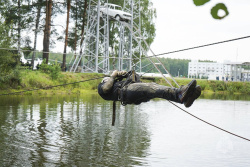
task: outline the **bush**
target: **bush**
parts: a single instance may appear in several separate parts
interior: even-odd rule
[[[199,82],[198,85],[200,85],[201,89],[204,90],[206,89],[207,85],[207,83],[205,82]]]
[[[60,65],[56,63],[52,65],[47,65],[49,64],[42,63],[40,67],[40,70],[45,73],[49,74],[52,80],[56,80],[58,77],[59,79],[59,77],[61,73],[61,69]]]
[[[226,85],[227,92],[228,91],[231,93],[237,92],[237,91],[236,87],[235,87],[233,82],[228,82]]]

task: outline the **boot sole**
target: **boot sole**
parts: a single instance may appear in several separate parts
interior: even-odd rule
[[[195,89],[196,85],[196,80],[192,80],[189,84],[187,89],[183,94],[182,92],[182,97],[179,97],[179,98],[181,102],[185,102],[187,100],[189,96],[191,96]]]
[[[186,102],[184,102],[185,107],[187,107],[187,108],[191,106],[196,99],[201,95],[201,88],[198,84],[198,86],[196,86],[194,91],[192,95],[188,98]]]

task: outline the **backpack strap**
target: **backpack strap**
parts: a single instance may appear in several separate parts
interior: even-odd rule
[[[119,94],[118,98],[120,102],[121,100],[121,104],[124,106],[127,105],[126,94],[127,87],[131,84],[141,82],[140,80],[140,76],[137,74],[136,74],[135,70],[132,70],[127,73],[127,77],[125,81],[121,86],[121,88],[119,90]]]

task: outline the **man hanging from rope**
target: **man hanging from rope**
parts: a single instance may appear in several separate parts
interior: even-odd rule
[[[196,99],[200,96],[201,92],[201,87],[198,85],[196,85],[196,80],[193,80],[188,84],[179,88],[172,88],[167,86],[159,85],[155,83],[141,83],[139,75],[132,71],[128,72],[115,70],[110,77],[105,77],[102,81],[98,86],[98,92],[101,97],[106,100],[119,101],[124,105],[129,104],[139,104],[143,102],[147,102],[154,98],[161,98],[175,102],[180,103],[185,105],[185,107],[190,107]],[[127,78],[124,80],[122,79]]]

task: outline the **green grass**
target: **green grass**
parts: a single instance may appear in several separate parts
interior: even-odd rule
[[[104,77],[104,74],[90,73],[78,73],[60,72],[58,79],[52,79],[50,75],[39,71],[24,70],[20,71],[21,80],[18,86],[13,87],[9,85],[3,85],[0,89],[0,94],[7,93],[16,92],[33,89],[49,87],[50,86],[66,84],[100,77]],[[250,82],[232,82],[214,81],[210,81],[203,79],[197,79],[197,84],[200,85],[204,94],[250,94]],[[32,94],[37,94],[41,95],[46,94],[81,94],[86,93],[97,92],[97,87],[102,79],[98,79],[96,80],[92,80],[90,81],[73,84],[57,87],[26,92],[21,94],[29,95]],[[185,85],[189,83],[192,79],[184,78],[175,78],[179,85]],[[169,86],[167,82],[162,78],[157,78],[153,81],[159,84]],[[143,79],[142,82],[154,82],[151,80],[147,80]],[[171,80],[171,84],[176,87],[178,86]]]
[[[0,89],[1,94],[6,93],[16,92],[33,89],[45,88],[50,86],[61,85],[76,82],[82,81],[94,78],[103,77],[103,74],[89,73],[72,73],[66,72],[60,73],[60,76],[56,79],[52,79],[50,75],[42,72],[40,71],[22,70],[20,74],[21,76],[21,80],[20,84],[16,87],[12,87],[8,85],[3,86],[6,89]],[[36,90],[37,91],[29,91],[21,94],[29,95],[34,94],[79,94],[88,92],[89,93],[92,91],[96,91],[98,85],[102,79],[96,79],[98,80],[94,80],[72,84],[52,88]]]

